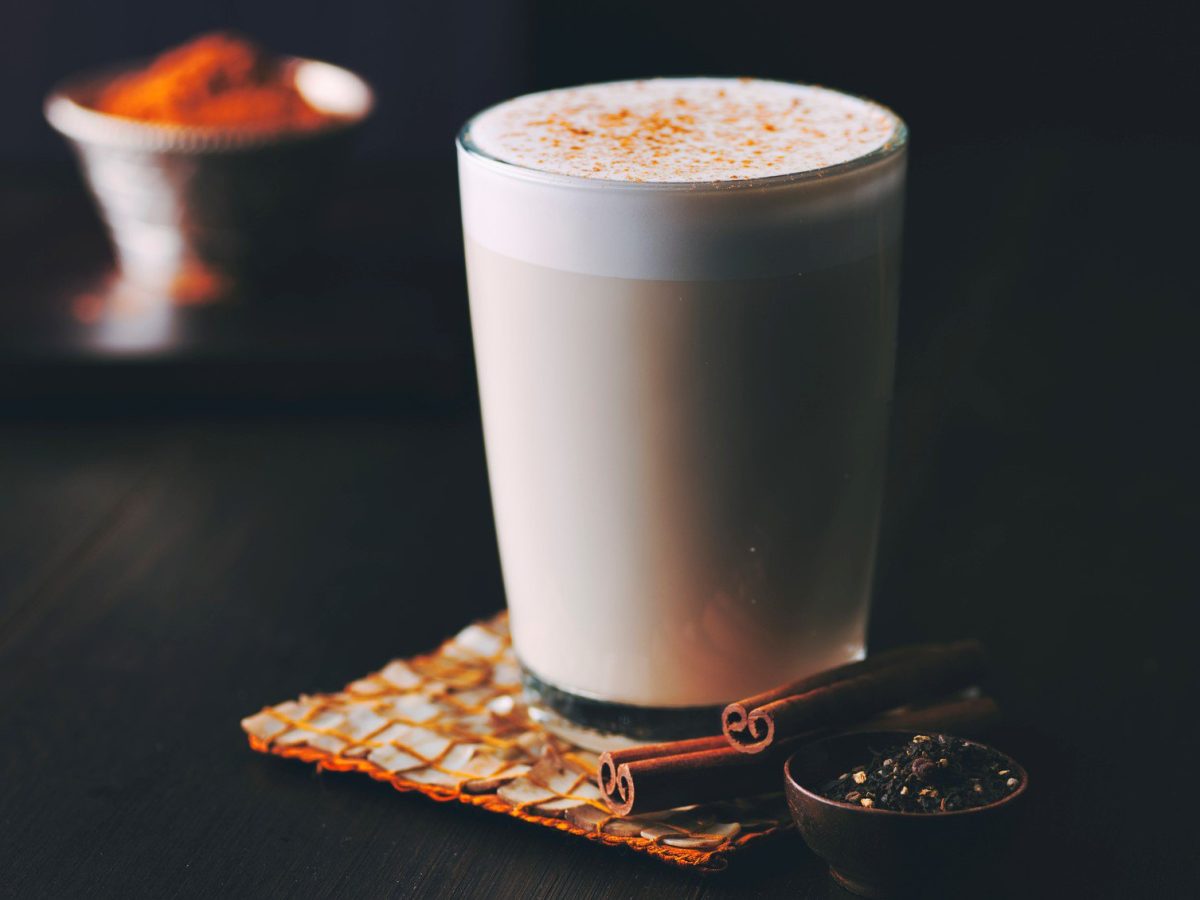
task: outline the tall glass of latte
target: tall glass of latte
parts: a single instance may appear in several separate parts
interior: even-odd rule
[[[602,84],[525,96],[493,107],[470,120],[458,137],[459,167],[472,322],[491,489],[513,639],[536,708],[555,721],[648,740],[716,731],[719,705],[863,655],[883,482],[885,440],[892,385],[906,141],[906,126],[883,106],[823,88],[748,79],[687,78]]]

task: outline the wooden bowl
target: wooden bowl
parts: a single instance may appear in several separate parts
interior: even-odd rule
[[[1020,783],[1010,794],[990,804],[963,810],[929,813],[896,812],[844,803],[823,797],[816,791],[841,773],[871,758],[872,749],[910,741],[912,732],[869,732],[836,736],[807,746],[791,756],[784,766],[786,796],[793,819],[808,846],[828,863],[832,877],[850,892],[869,898],[887,898],[936,887],[962,886],[985,856],[1002,852],[1016,818],[1012,814],[1017,801],[1027,791],[1028,775],[1014,760],[1010,767]]]

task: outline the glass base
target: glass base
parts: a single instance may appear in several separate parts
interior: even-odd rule
[[[580,746],[594,750],[608,750],[641,744],[685,739],[720,733],[722,706],[650,707],[624,704],[594,699],[561,689],[540,679],[526,668],[522,667],[523,686],[530,708],[531,717],[549,730]]]

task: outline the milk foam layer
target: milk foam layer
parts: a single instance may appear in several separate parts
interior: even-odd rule
[[[614,181],[708,183],[802,173],[838,165],[872,153],[898,136],[899,119],[884,107],[825,88],[751,79],[688,78],[629,81],[556,90],[517,98],[486,111],[470,124],[470,140],[484,153],[503,161],[548,173]]]
[[[901,222],[906,135],[903,123],[882,107],[824,89],[770,82],[704,79],[666,79],[584,87],[519,98],[476,116],[459,135],[458,150],[464,232],[467,236],[493,251],[518,260],[580,274],[657,279],[726,279],[797,274],[862,259],[899,237]],[[536,124],[570,105],[553,98],[617,96],[641,91],[658,102],[678,91],[714,94],[720,90],[764,97],[808,98],[806,109],[842,110],[842,115],[881,116],[871,139],[853,147],[826,138],[803,144],[801,125],[784,132],[782,117],[768,136],[783,133],[799,141],[789,169],[861,156],[856,163],[805,176],[750,179],[739,169],[737,180],[683,181],[633,181],[610,177],[572,178],[505,162],[504,128],[521,111]],[[724,122],[711,128],[714,142],[727,133]],[[688,148],[699,147],[689,136]]]

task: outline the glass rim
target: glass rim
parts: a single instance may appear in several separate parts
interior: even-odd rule
[[[840,163],[803,171],[756,177],[707,181],[633,181],[590,177],[552,172],[501,158],[479,147],[471,137],[471,126],[484,115],[513,100],[572,88],[556,88],[519,95],[491,105],[471,116],[457,132],[456,145],[470,157],[503,174],[528,180],[573,187],[612,190],[654,191],[717,192],[764,188],[821,180],[848,174],[867,168],[898,155],[908,147],[909,130],[904,120],[888,106],[859,95],[817,84],[754,78],[754,81],[824,90],[857,100],[883,110],[893,118],[896,126],[883,144],[866,153]],[[703,78],[729,78],[729,76],[664,76],[668,80],[687,80]],[[622,79],[617,81],[597,82],[573,87],[588,87],[600,85],[625,83],[643,79]]]

